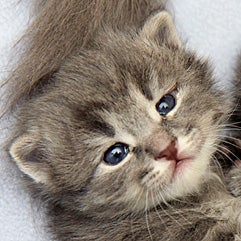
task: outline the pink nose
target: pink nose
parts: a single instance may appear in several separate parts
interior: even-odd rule
[[[176,145],[175,141],[171,142],[170,144],[165,150],[161,151],[159,155],[155,158],[156,160],[159,159],[164,158],[168,160],[175,160],[177,161],[178,159],[177,155],[178,151],[176,147]]]

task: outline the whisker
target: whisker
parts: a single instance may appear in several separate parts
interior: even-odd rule
[[[162,209],[164,213],[174,221],[182,228],[183,228],[183,225],[182,225],[171,215],[163,208],[160,202],[158,204],[161,209]],[[187,221],[183,215],[176,209],[174,209],[169,203],[167,207],[170,209],[172,209],[173,212],[174,210],[174,214],[178,214],[179,215],[185,219]],[[182,202],[182,201],[177,199],[173,197],[172,196],[172,200],[179,202]],[[162,195],[160,191],[158,191],[159,194],[162,198],[163,199]],[[188,202],[183,202],[185,203],[186,203]]]
[[[222,136],[217,136],[219,135],[215,136],[218,142],[219,141],[221,143],[225,143],[233,146],[237,148],[237,149],[241,149],[241,139],[233,137],[229,137],[229,136],[223,138]],[[240,146],[235,144],[236,142],[240,143]],[[230,141],[234,141],[235,143],[230,142]]]
[[[153,192],[151,192],[152,199],[154,208],[157,215],[161,222],[162,222],[163,226],[165,226],[166,231],[170,234],[169,230],[166,224],[163,220],[161,216],[158,211],[158,210],[154,201],[153,194]],[[157,190],[156,185],[155,186],[155,190]],[[163,210],[162,206],[160,206],[161,208],[161,210]]]
[[[230,160],[231,163],[235,164],[235,163],[226,153],[219,149],[217,149],[217,153],[218,152],[223,155],[229,160]]]
[[[139,202],[139,201],[141,198],[143,194],[144,190],[142,188],[142,190],[139,194],[138,198],[134,200],[136,201],[135,202],[133,206],[133,210],[136,210],[137,205]]]
[[[149,206],[148,205],[148,196],[149,192],[147,190],[146,195],[146,200],[145,215],[146,225],[148,232],[150,236],[150,239],[153,241],[153,240],[149,224],[148,217]]]
[[[220,176],[221,174],[223,178],[224,176],[223,169],[221,165],[219,160],[218,160],[216,156],[213,156],[212,160],[213,160],[216,167],[217,167],[220,174]],[[209,167],[210,172],[211,171],[210,168],[212,167]]]
[[[223,124],[219,124],[219,126],[230,126],[235,125],[236,127],[237,124],[241,124],[241,121],[236,121],[238,122],[231,122]]]
[[[238,161],[240,158],[236,156],[233,152],[224,146],[216,145],[219,147],[220,147],[225,150],[233,156],[234,156]],[[220,150],[219,148],[218,150]]]
[[[232,146],[238,149],[241,149],[241,146],[239,146],[227,140],[222,140],[222,142]],[[222,145],[221,147],[223,147]]]

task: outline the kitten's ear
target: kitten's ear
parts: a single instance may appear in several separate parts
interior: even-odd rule
[[[41,183],[47,183],[49,179],[49,174],[50,170],[49,166],[45,160],[46,160],[43,146],[40,141],[40,139],[38,135],[32,133],[28,133],[21,136],[16,139],[11,146],[9,151],[11,156],[14,160],[20,169],[22,171],[30,177],[36,182]]]
[[[142,36],[148,39],[148,40],[155,41],[160,45],[164,44],[164,43],[168,45],[180,47],[182,45],[171,16],[168,12],[164,11],[161,11],[155,15],[150,18],[145,24],[141,32],[141,36]]]

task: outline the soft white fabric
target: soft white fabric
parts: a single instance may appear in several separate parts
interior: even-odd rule
[[[174,14],[178,30],[184,42],[186,42],[188,47],[197,51],[201,55],[209,57],[214,67],[217,78],[222,85],[226,85],[232,78],[235,59],[241,48],[241,0],[236,0],[170,0],[170,9]],[[25,190],[21,177],[21,173],[2,151],[0,153],[0,241],[49,241],[50,237],[44,232],[45,219],[42,208],[33,201]],[[19,0],[0,0],[0,80],[3,80],[7,70],[7,62],[12,43],[17,40],[20,34],[29,22],[29,15],[28,13],[29,5],[28,1],[22,1],[18,4]],[[1,141],[0,144],[4,143],[4,136],[7,136],[12,127],[4,128],[4,122],[1,127],[0,136]],[[15,56],[12,53],[11,58]]]

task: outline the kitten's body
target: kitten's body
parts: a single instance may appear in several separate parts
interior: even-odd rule
[[[34,38],[31,48],[38,48],[41,43],[43,53],[26,54],[26,62],[13,73],[13,81],[20,75],[21,84],[19,93],[13,96],[12,100],[17,101],[24,99],[17,109],[18,117],[17,129],[10,150],[11,155],[22,171],[34,180],[33,186],[40,196],[48,202],[52,230],[58,240],[208,240],[233,240],[235,236],[240,238],[240,200],[229,195],[222,184],[212,156],[220,142],[217,137],[225,124],[230,108],[230,102],[215,86],[208,64],[184,48],[179,40],[169,15],[165,12],[157,13],[144,21],[154,8],[145,1],[137,1],[138,14],[128,8],[126,20],[119,17],[116,24],[108,24],[109,18],[113,20],[124,12],[120,7],[116,15],[112,13],[106,20],[96,18],[96,33],[91,32],[88,43],[81,42],[77,44],[76,32],[58,56],[59,45],[55,46],[53,39],[60,36],[66,41],[73,30],[64,31],[59,29],[56,36],[51,24],[46,39],[37,34],[43,42]],[[128,151],[124,159],[115,164],[107,163],[106,156],[117,144]],[[39,61],[40,67],[30,74],[30,81],[23,80],[29,72],[26,72],[31,58],[35,58],[30,67]],[[162,114],[163,98],[172,98],[173,107],[166,113]],[[74,11],[75,1],[69,1],[71,6],[68,12]],[[116,9],[108,0],[102,2]],[[142,16],[143,9],[152,9]],[[58,16],[63,15],[63,5]],[[130,1],[119,1],[124,5]],[[37,18],[34,26],[40,24]],[[51,16],[50,7],[46,12]]]
[[[94,217],[86,217],[83,215],[78,216],[75,211],[65,210],[62,208],[54,207],[51,214],[54,225],[55,232],[57,233],[57,240],[134,240],[148,240],[171,241],[177,241],[181,240],[190,241],[197,240],[214,241],[226,240],[224,241],[240,240],[240,219],[238,210],[241,208],[237,201],[229,196],[221,192],[217,193],[217,187],[214,182],[213,193],[215,197],[210,198],[210,196],[204,197],[198,196],[198,200],[186,199],[185,204],[175,203],[170,203],[170,207],[161,206],[146,213],[142,213],[138,215],[128,215],[125,217],[110,218]]]

